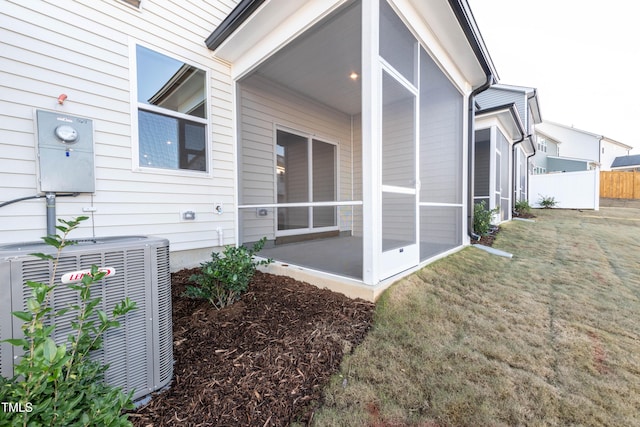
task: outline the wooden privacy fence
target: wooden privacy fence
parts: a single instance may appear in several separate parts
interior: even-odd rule
[[[640,172],[610,171],[602,171],[600,174],[600,197],[607,198],[634,199],[640,199]]]

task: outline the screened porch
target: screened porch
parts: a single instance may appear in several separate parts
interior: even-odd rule
[[[288,265],[297,266],[355,280],[372,285],[461,246],[464,238],[465,142],[464,124],[465,97],[433,58],[414,30],[391,3],[381,1],[349,1],[337,8],[237,81],[239,230],[240,244],[249,245],[266,236],[268,242],[261,254]]]

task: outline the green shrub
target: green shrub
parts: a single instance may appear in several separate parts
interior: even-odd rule
[[[540,195],[540,198],[538,202],[543,208],[548,209],[555,207],[558,203],[553,196],[544,196]]]
[[[531,210],[531,207],[527,200],[519,200],[517,201],[516,201],[514,206],[514,210],[517,215],[529,214]]]
[[[252,249],[241,246],[237,247],[228,246],[224,249],[222,257],[218,252],[212,252],[212,259],[206,263],[202,263],[200,273],[191,276],[190,280],[195,282],[198,286],[187,286],[184,295],[191,298],[199,298],[206,299],[218,309],[231,304],[240,299],[241,295],[247,290],[249,282],[255,273],[257,266],[270,264],[273,260],[254,261],[253,256],[263,248],[267,238],[263,238],[255,243]]]
[[[493,215],[499,213],[499,207],[492,210],[487,210],[485,201],[484,200],[474,205],[474,216],[473,220],[474,228],[475,233],[481,236],[487,235],[491,228],[491,224]]]
[[[90,359],[89,353],[102,347],[102,335],[108,330],[119,326],[117,319],[135,308],[135,303],[127,298],[115,306],[111,316],[96,308],[101,298],[92,298],[90,288],[93,283],[102,279],[105,273],[99,271],[95,264],[91,269],[91,273],[84,276],[81,283],[66,285],[79,292],[81,302],[56,312],[47,304],[56,285],[54,281],[61,251],[73,242],[66,240],[68,234],[88,217],[79,217],[72,221],[58,220],[62,225],[55,227],[64,234],[44,238],[45,242],[57,248],[56,256],[37,254],[32,255],[53,261],[53,273],[49,284],[30,281],[26,283],[31,289],[31,296],[27,301],[27,310],[11,313],[22,322],[23,337],[5,340],[25,351],[22,357],[14,367],[14,378],[0,377],[0,400],[4,403],[20,404],[20,411],[3,410],[0,414],[0,425],[25,426],[130,426],[127,416],[121,411],[132,408],[131,398],[133,391],[126,395],[121,390],[103,383],[104,373],[108,367]],[[74,331],[68,336],[67,344],[57,345],[52,337],[55,327],[54,318],[69,312],[76,312],[75,317],[71,324]]]

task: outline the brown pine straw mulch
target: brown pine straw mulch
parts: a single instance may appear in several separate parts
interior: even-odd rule
[[[174,355],[174,377],[169,389],[154,395],[150,402],[129,414],[129,418],[136,427],[185,426],[285,426],[293,422],[308,423],[322,398],[322,390],[333,373],[338,371],[342,358],[364,339],[372,323],[374,304],[367,301],[350,299],[345,296],[285,277],[257,272],[241,301],[219,311],[205,301],[189,299],[181,296],[190,277],[197,269],[188,269],[172,274],[172,287]]]
[[[494,245],[493,244],[497,235],[500,231],[500,227],[499,226],[487,234],[485,235],[481,235],[479,240],[477,240],[471,239],[471,243],[474,244],[479,244],[490,247]]]

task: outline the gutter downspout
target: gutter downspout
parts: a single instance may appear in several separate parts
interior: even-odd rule
[[[532,139],[531,141],[532,134],[531,133],[526,137],[530,138],[531,145],[533,152],[531,155],[527,156],[525,160],[527,172],[526,174],[527,178],[526,187],[526,199],[528,203],[530,195],[529,192],[529,178],[530,174],[529,167],[529,159],[535,155],[537,151],[536,152],[536,147]],[[527,119],[526,127],[526,131],[530,131],[535,124],[535,120],[533,120],[533,123],[529,123],[529,116],[524,117]],[[534,87],[531,96],[527,96],[527,106],[529,106],[529,100],[533,99],[533,98],[537,97],[537,89]],[[542,122],[541,114],[538,107],[539,119]]]
[[[529,175],[530,177],[529,170],[529,159],[534,156],[535,156],[537,152],[536,149],[535,144],[530,140],[533,151],[532,155],[527,156],[525,160],[526,164],[527,172],[527,180],[526,191],[527,203],[529,200],[530,195],[529,192]],[[531,134],[528,136],[531,137]]]
[[[487,73],[487,79],[485,83],[473,90],[469,96],[468,121],[468,126],[469,130],[468,141],[469,146],[468,153],[468,184],[467,233],[473,240],[479,240],[481,236],[475,233],[473,228],[474,216],[474,201],[475,161],[475,97],[480,93],[488,89],[494,83],[494,78],[491,73]]]

